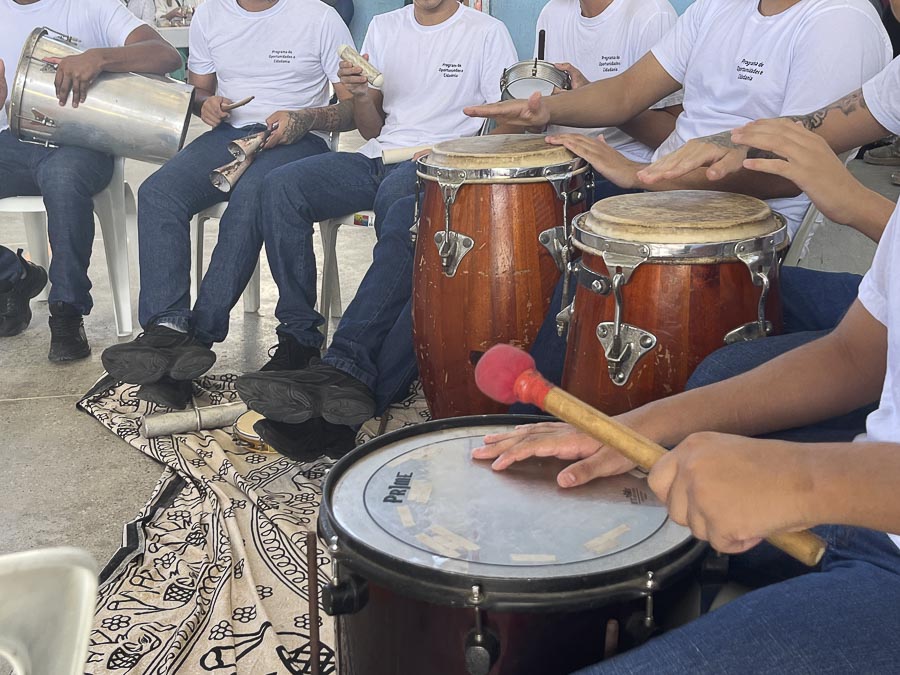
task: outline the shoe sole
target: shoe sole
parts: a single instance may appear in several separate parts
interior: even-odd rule
[[[872,165],[887,166],[900,166],[900,158],[881,158],[868,156],[864,156],[863,160],[864,162]]]
[[[179,355],[168,368],[168,375],[175,380],[192,380],[206,373],[215,363],[217,358],[215,353],[210,350],[200,349],[198,349]]]
[[[130,346],[126,349],[109,348],[102,353],[101,360],[107,372],[118,381],[139,385],[154,384],[167,375],[176,380],[192,380],[206,373],[216,361],[216,353],[206,350],[198,350],[179,355],[173,361],[162,351],[149,347]]]
[[[373,401],[364,395],[348,391],[338,385],[318,385],[314,383],[300,383],[284,379],[262,378],[246,375],[236,381],[237,391],[249,408],[260,413],[268,419],[291,424],[299,424],[313,417],[321,417],[330,423],[348,426],[357,426],[371,418],[374,413]]]
[[[58,363],[63,363],[81,360],[87,358],[91,355],[91,350],[89,346],[86,351],[74,354],[66,355],[64,356],[54,355],[52,351],[48,354],[48,358],[51,362]]]
[[[138,399],[159,405],[163,407],[175,410],[184,410],[190,402],[190,398],[184,401],[166,397],[164,393],[156,391],[155,389],[145,389],[143,385],[138,390],[136,395]]]
[[[46,270],[40,267],[35,267],[37,276],[29,287],[27,287],[27,296],[29,301],[39,295],[48,283],[48,276]],[[32,311],[28,303],[25,312],[25,320],[21,327],[13,331],[7,331],[0,329],[0,337],[11,337],[24,332],[30,324],[33,317]]]

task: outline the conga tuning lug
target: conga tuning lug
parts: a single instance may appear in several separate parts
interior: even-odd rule
[[[543,231],[539,235],[538,240],[547,250],[553,258],[561,274],[566,273],[567,262],[568,256],[566,232],[564,226],[556,226]]]
[[[446,277],[454,277],[460,263],[467,253],[471,251],[474,246],[474,241],[471,237],[452,231],[446,232],[443,231],[435,233],[434,238],[442,263],[443,271]]]
[[[615,322],[604,322],[597,325],[596,331],[597,337],[603,347],[607,360],[610,379],[616,386],[623,386],[627,383],[634,368],[640,360],[644,356],[656,346],[657,342],[656,336],[649,332],[622,322],[619,327],[619,340],[616,340]]]
[[[765,321],[763,330],[760,329],[760,325],[758,321],[754,321],[742,325],[728,332],[724,337],[724,341],[725,345],[741,342],[751,341],[771,335],[774,329],[771,321]]]

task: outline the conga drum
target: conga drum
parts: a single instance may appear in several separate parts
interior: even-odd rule
[[[430,154],[418,160],[418,175],[425,185],[418,211],[417,238],[413,285],[413,318],[417,359],[425,396],[435,418],[505,411],[503,406],[489,400],[475,386],[474,365],[482,353],[498,342],[512,343],[527,349],[534,340],[547,311],[554,286],[568,263],[567,234],[571,216],[584,210],[584,176],[588,165],[564,148],[547,144],[541,136],[498,135],[459,139],[437,144]]]
[[[778,281],[780,254],[789,244],[785,220],[760,200],[748,196],[712,191],[676,191],[615,196],[595,203],[590,212],[576,217],[573,229],[573,245],[583,252],[577,271],[577,288],[572,306],[562,387],[608,414],[617,414],[683,390],[690,375],[705,356],[726,344],[765,337],[781,330],[781,306]]]
[[[365,444],[338,461],[325,479],[318,531],[334,558],[334,577],[323,593],[323,606],[336,620],[338,673],[348,675],[563,675],[644,641],[674,607],[706,546],[672,521],[641,475],[626,474],[563,490],[556,485],[556,474],[565,463],[547,458],[528,460],[499,473],[492,470],[489,462],[472,460],[470,451],[481,444],[484,434],[506,431],[537,419],[523,416],[483,416],[431,422],[388,434]]]

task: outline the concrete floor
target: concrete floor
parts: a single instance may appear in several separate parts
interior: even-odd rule
[[[102,244],[95,244],[92,269],[95,309],[84,323],[94,351],[90,359],[66,366],[50,364],[46,357],[49,340],[46,304],[33,303],[34,322],[22,335],[0,341],[0,446],[5,465],[0,480],[0,553],[54,545],[74,545],[88,549],[102,566],[119,545],[123,523],[131,519],[144,503],[161,472],[161,467],[112,435],[86,415],[75,410],[75,402],[103,372],[99,357],[104,348],[116,342],[111,298]],[[276,289],[263,259],[261,308],[257,314],[245,314],[240,303],[232,313],[231,334],[219,348],[215,372],[240,372],[257,369],[266,359],[266,349],[274,342]],[[807,266],[862,272],[868,267],[874,247],[859,234],[828,223],[813,242]],[[369,228],[347,227],[340,228],[340,264],[343,298],[346,306],[370,262],[375,233]],[[868,184],[896,200],[899,190],[889,184],[890,170],[854,162],[853,170]],[[24,246],[24,230],[19,216],[0,215],[0,242],[9,247]],[[130,161],[126,165],[127,180],[135,188],[155,167]],[[205,250],[209,256],[217,237],[217,228],[211,225],[205,232]],[[136,309],[138,278],[133,264],[132,299]],[[321,255],[320,242],[316,239],[317,255]]]

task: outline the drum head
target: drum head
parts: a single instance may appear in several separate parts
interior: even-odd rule
[[[571,163],[577,160],[576,156],[564,147],[551,145],[546,142],[543,135],[509,134],[499,134],[456,139],[435,144],[427,159],[428,165],[446,168],[469,169],[510,168],[529,168]]]
[[[512,98],[525,100],[529,98],[533,93],[538,92],[543,96],[548,96],[552,94],[555,86],[553,83],[539,78],[525,78],[510,83],[507,87],[506,91]]]
[[[767,204],[761,200],[749,196],[723,192],[694,190],[642,193],[614,196],[597,202],[580,225],[585,231],[598,236],[638,243],[657,244],[679,244],[714,243],[748,239],[764,236],[778,230],[780,226]]]
[[[481,445],[485,434],[512,430],[512,423],[495,423],[488,417],[450,420],[417,427],[417,431],[363,446],[340,462],[328,477],[324,509],[339,538],[362,556],[415,577],[441,578],[440,583],[469,590],[475,578],[487,591],[518,588],[522,593],[568,589],[590,595],[588,577],[597,577],[595,587],[626,578],[643,581],[641,570],[651,561],[663,559],[692,541],[687,529],[672,523],[642,476],[629,474],[595,481],[575,489],[561,489],[555,477],[566,463],[545,458],[522,462],[501,473],[491,470],[490,462],[472,460],[471,451]]]
[[[233,433],[237,440],[241,441],[254,449],[260,449],[264,447],[264,443],[259,435],[253,428],[255,423],[265,418],[260,413],[250,410],[240,415],[233,425]]]

